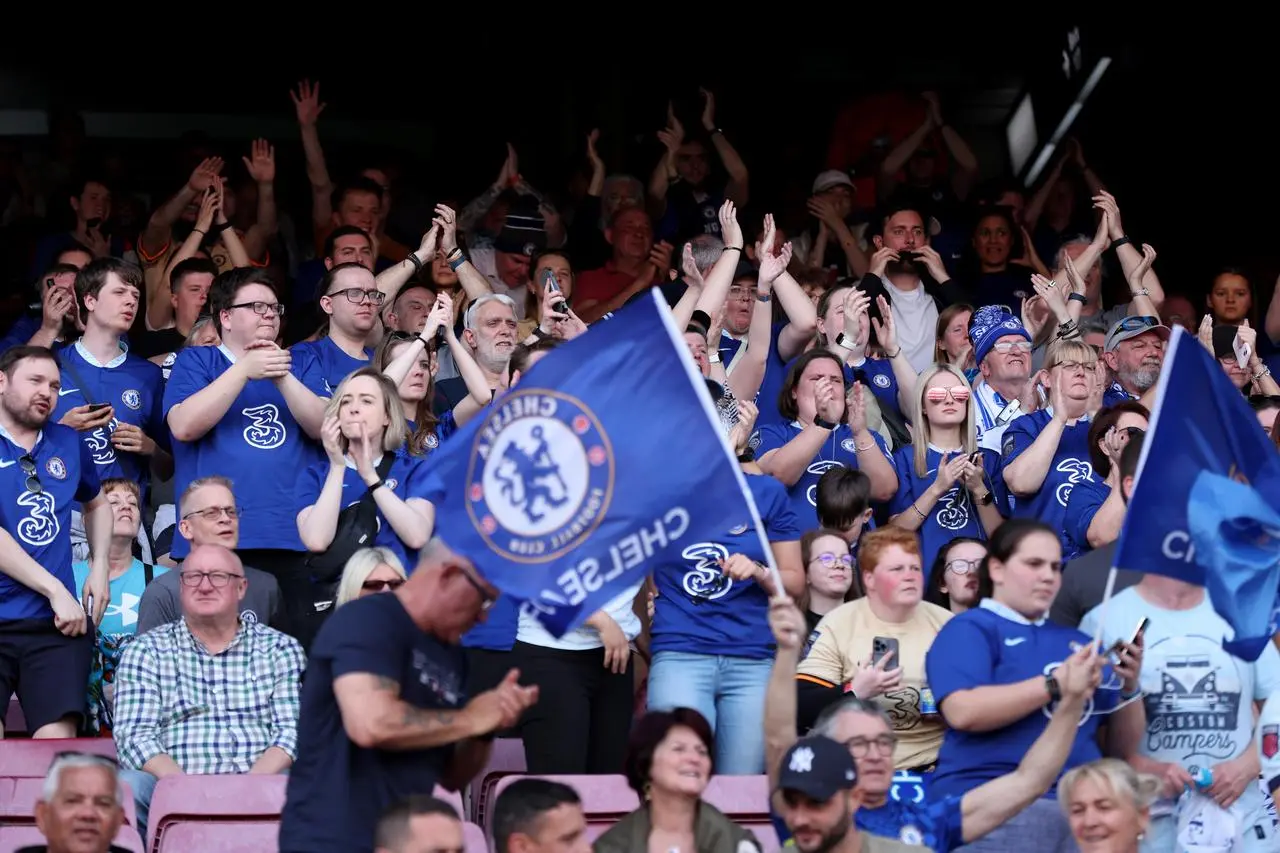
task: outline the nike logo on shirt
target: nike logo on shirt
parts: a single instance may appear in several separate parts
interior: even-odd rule
[[[70,389],[59,389],[58,394],[60,398],[69,394],[79,392],[79,388],[72,388]]]
[[[16,460],[11,460],[7,461],[0,461],[0,470],[16,464]]]
[[[1010,647],[1019,645],[1024,642],[1028,639],[1024,637],[1020,637],[1018,638],[1008,638],[1004,640],[1005,645]]]

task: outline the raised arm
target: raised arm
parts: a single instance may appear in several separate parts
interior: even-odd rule
[[[704,87],[699,90],[705,102],[701,120],[705,131],[709,134],[718,155],[729,176],[724,192],[725,197],[741,207],[747,205],[749,198],[749,173],[741,157],[715,122],[715,98],[713,93]]]
[[[320,101],[319,83],[313,84],[304,79],[298,85],[298,90],[290,92],[299,124],[308,180],[311,188],[313,225],[318,228],[327,228],[332,218],[332,195],[334,187],[328,172],[324,154],[318,134],[317,121],[327,105]]]
[[[651,176],[648,189],[651,212],[655,219],[661,216],[665,210],[667,193],[671,182],[677,178],[678,174],[675,163],[676,154],[684,139],[684,129],[682,123],[675,116],[673,103],[668,102],[667,115],[667,126],[656,135],[664,147],[664,151]]]
[[[1113,196],[1102,189],[1094,198],[1094,204],[1106,212],[1110,239],[1133,296],[1129,314],[1159,316],[1159,309],[1163,304],[1165,296],[1162,286],[1152,266],[1155,256],[1153,249],[1149,260],[1144,257],[1147,246],[1141,252],[1125,235],[1118,206]]]
[[[256,182],[258,199],[255,223],[244,233],[242,242],[249,258],[258,258],[265,263],[269,256],[269,244],[278,232],[278,220],[274,189],[276,167],[273,147],[267,140],[259,138],[252,143],[250,157],[241,157],[249,175]]]
[[[159,281],[148,296],[147,314],[145,319],[148,329],[157,330],[169,327],[174,321],[174,311],[170,275],[177,264],[194,256],[212,227],[216,208],[221,202],[221,196],[209,189],[203,193],[195,226],[165,266]]]

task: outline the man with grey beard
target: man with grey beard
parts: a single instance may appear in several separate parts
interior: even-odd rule
[[[1151,409],[1154,399],[1154,389],[1161,371],[1166,343],[1170,336],[1170,330],[1161,324],[1159,318],[1152,316],[1128,316],[1115,323],[1106,336],[1102,358],[1113,380],[1104,394],[1103,405],[1108,406],[1124,401],[1138,400]]]
[[[465,313],[462,341],[471,352],[495,392],[506,387],[507,364],[516,343],[517,322],[516,307],[511,297],[501,294],[487,294],[475,300]],[[436,386],[440,396],[447,400],[449,411],[468,396],[468,390],[461,376],[438,381]]]

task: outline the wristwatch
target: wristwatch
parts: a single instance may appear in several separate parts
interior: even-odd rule
[[[835,342],[837,346],[848,351],[853,351],[856,347],[854,341],[843,332],[841,332],[836,335]]]
[[[1050,674],[1045,676],[1045,686],[1050,698],[1050,702],[1058,702],[1061,698],[1061,693],[1059,683],[1054,675]]]
[[[815,416],[813,423],[814,425],[824,429],[833,430],[837,428],[838,424],[833,422],[827,421],[819,416]]]
[[[994,504],[994,497],[992,492],[989,489],[982,497],[978,498],[977,503],[981,506],[988,506]]]

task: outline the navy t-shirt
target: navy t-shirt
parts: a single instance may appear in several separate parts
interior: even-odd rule
[[[725,574],[717,562],[737,553],[759,562],[765,561],[762,545],[753,527],[745,521],[713,542],[694,543],[683,549],[680,561],[661,564],[652,573],[659,592],[651,632],[651,650],[765,659],[774,655],[774,643],[767,629],[768,598],[763,588],[754,581],[734,581]],[[770,542],[798,541],[803,532],[790,505],[790,501],[782,484],[771,476],[745,474],[746,483],[756,503]]]
[[[418,794],[430,795],[452,758],[453,745],[423,750],[383,750],[358,747],[347,737],[332,684],[343,675],[365,673],[397,681],[401,701],[421,709],[452,709],[464,706],[466,666],[462,650],[424,633],[414,624],[395,593],[362,597],[338,608],[322,627],[316,639],[301,689],[297,760],[289,774],[286,801],[280,823],[280,853],[371,853],[374,848],[374,831],[379,817],[388,806]]]
[[[72,566],[71,527],[71,505],[94,499],[102,489],[92,457],[76,430],[51,422],[41,432],[31,453],[40,489],[27,490],[28,477],[19,461],[28,453],[0,427],[0,526],[9,533],[23,550],[65,586],[74,598],[79,599]],[[53,611],[46,597],[0,572],[0,621],[27,619],[52,619]]]

